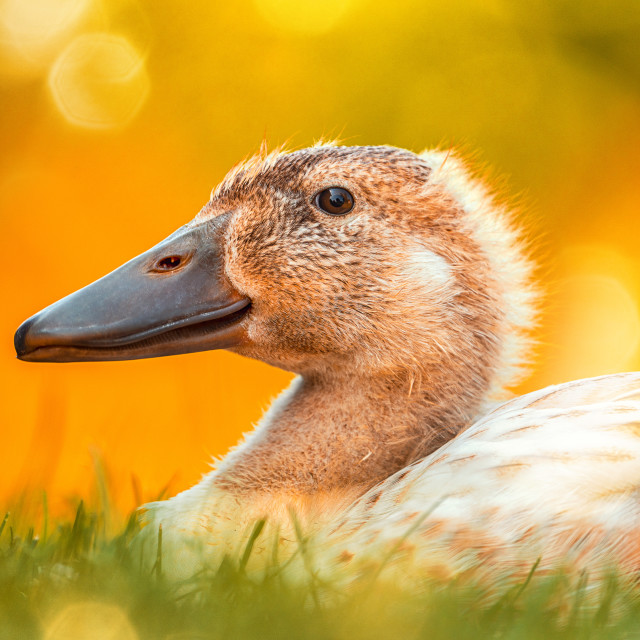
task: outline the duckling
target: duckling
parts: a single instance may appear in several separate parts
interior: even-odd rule
[[[194,487],[166,501],[146,506],[147,531],[162,525],[164,539],[177,555],[176,572],[188,565],[183,552],[195,540],[215,559],[243,547],[255,521],[267,518],[278,541],[291,540],[292,513],[322,541],[323,561],[331,570],[346,567],[355,575],[391,549],[410,559],[413,575],[490,571],[527,571],[537,559],[543,569],[568,560],[583,567],[618,562],[630,570],[638,568],[637,531],[640,515],[636,499],[640,485],[640,375],[624,374],[552,387],[495,407],[524,371],[537,299],[529,258],[510,214],[449,150],[416,153],[388,146],[347,147],[327,143],[296,151],[263,152],[232,169],[193,220],[159,244],[103,278],[41,311],[21,325],[14,339],[19,359],[33,361],[127,360],[223,348],[296,373],[294,381],[271,406],[255,429]]]

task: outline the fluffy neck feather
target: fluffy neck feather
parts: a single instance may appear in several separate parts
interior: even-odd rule
[[[456,386],[445,387],[435,384],[429,388],[407,375],[362,379],[346,376],[318,377],[300,377],[275,401],[254,432],[221,462],[215,474],[214,485],[234,493],[283,493],[289,495],[307,495],[346,491],[359,494],[408,464],[429,454],[467,425],[472,417],[470,405],[465,406]]]

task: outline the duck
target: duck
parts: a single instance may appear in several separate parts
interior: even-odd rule
[[[336,142],[321,142],[306,149],[261,151],[230,170],[195,218],[155,246],[99,280],[53,304],[26,320],[15,333],[15,353],[24,362],[53,362],[128,360],[224,349],[296,373],[293,383],[274,401],[256,426],[190,490],[142,507],[143,532],[161,533],[166,568],[181,576],[240,553],[250,545],[254,564],[281,547],[291,556],[303,530],[314,538],[319,568],[355,579],[373,570],[409,582],[432,576],[526,576],[533,566],[545,573],[559,567],[604,576],[614,565],[630,576],[640,568],[640,373],[624,373],[565,383],[513,398],[509,391],[527,371],[540,296],[528,247],[512,213],[454,151],[441,148],[418,153],[390,146],[343,146]]]

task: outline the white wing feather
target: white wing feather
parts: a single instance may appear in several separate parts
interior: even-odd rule
[[[560,566],[603,574],[614,562],[631,571],[640,568],[640,373],[627,373],[571,382],[537,391],[505,403],[431,455],[397,473],[358,499],[343,515],[324,541],[330,553],[323,555],[331,571],[341,565],[352,576],[381,562],[402,572],[404,580],[410,572],[420,579],[430,575],[451,576],[466,572],[526,574],[539,559],[539,572]]]

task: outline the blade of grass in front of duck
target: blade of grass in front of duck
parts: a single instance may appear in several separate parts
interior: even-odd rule
[[[155,574],[156,577],[159,581],[162,577],[162,551],[163,533],[162,524],[159,524],[158,528],[157,547],[156,560],[152,570]]]
[[[239,564],[239,570],[244,571],[251,555],[255,542],[265,526],[266,520],[264,518],[259,520],[255,523],[246,545]]]
[[[0,525],[0,537],[1,537],[9,517],[10,513],[7,511],[5,514],[5,515],[1,524]]]
[[[77,549],[78,541],[82,535],[85,522],[84,507],[84,502],[80,499],[76,512],[75,518],[68,537],[66,547],[66,556],[69,557],[74,556]]]
[[[524,581],[521,585],[518,585],[517,589],[514,595],[512,600],[512,604],[514,604],[522,594],[531,582],[533,576],[539,565],[541,561],[541,557],[538,557],[534,564],[533,564]]]
[[[576,628],[579,623],[579,618],[582,613],[582,606],[584,602],[588,584],[588,573],[582,570],[575,593],[574,600],[570,615],[567,624],[567,628]]]
[[[310,592],[316,606],[320,609],[320,603],[317,591],[317,584],[318,578],[311,561],[308,551],[308,538],[304,536],[301,524],[294,509],[290,506],[289,511],[290,518],[293,524],[296,537],[305,568],[310,578]]]

